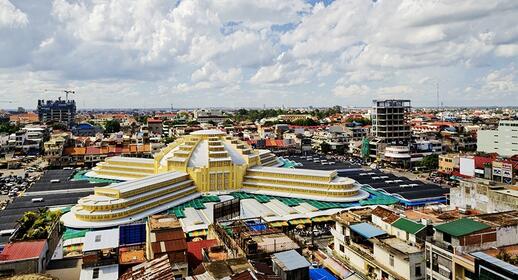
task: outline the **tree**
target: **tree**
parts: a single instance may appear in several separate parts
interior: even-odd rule
[[[322,153],[326,154],[331,151],[331,145],[326,142],[322,142],[320,145],[320,149]]]
[[[425,156],[421,162],[421,166],[425,167],[430,170],[433,170],[438,168],[438,155],[436,154],[431,155]]]
[[[119,132],[121,127],[119,121],[115,120],[110,120],[106,122],[105,127],[105,132],[108,133],[112,133]]]
[[[5,122],[0,123],[0,133],[5,133],[10,134],[14,133],[19,130],[19,127],[16,125],[11,124],[9,121],[5,121]]]

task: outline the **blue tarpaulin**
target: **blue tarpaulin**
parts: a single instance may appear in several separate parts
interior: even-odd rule
[[[358,223],[360,224],[355,224],[350,226],[350,229],[367,239],[378,236],[386,234],[386,232],[370,224],[366,223]]]
[[[310,269],[309,271],[311,280],[337,280],[337,278],[330,273],[327,269],[323,268],[316,268],[314,269]]]

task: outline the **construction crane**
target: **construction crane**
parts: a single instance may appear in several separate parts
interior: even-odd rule
[[[13,103],[13,101],[5,100],[0,100],[0,103]]]
[[[68,103],[68,98],[69,94],[75,94],[75,92],[76,91],[67,89],[61,90],[52,90],[46,89],[43,91],[48,92],[64,92],[65,94],[66,99],[65,99]]]

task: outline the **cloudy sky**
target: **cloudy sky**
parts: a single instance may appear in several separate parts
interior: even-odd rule
[[[79,108],[170,107],[245,106],[367,106],[373,98],[411,98],[415,106],[433,106],[437,104],[436,87],[438,83],[441,100],[445,106],[464,105],[518,105],[518,1],[514,0],[281,0],[112,0],[0,0],[0,102],[0,108],[23,106],[34,109],[37,98],[54,98],[60,93],[46,90],[75,89]]]

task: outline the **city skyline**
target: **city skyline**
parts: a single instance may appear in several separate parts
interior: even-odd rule
[[[4,39],[0,46],[3,55],[0,59],[0,100],[12,102],[0,104],[3,109],[20,107],[35,108],[37,99],[52,99],[65,96],[54,90],[73,89],[78,93],[69,97],[76,100],[78,109],[95,108],[169,108],[171,103],[175,108],[228,107],[313,107],[340,105],[346,107],[369,107],[373,99],[400,98],[411,99],[413,107],[452,106],[518,106],[518,33],[516,29],[517,1],[494,1],[490,3],[478,1],[282,1],[137,1],[128,3],[123,1],[71,1],[57,0],[49,3],[11,0],[0,0],[0,33]]]

